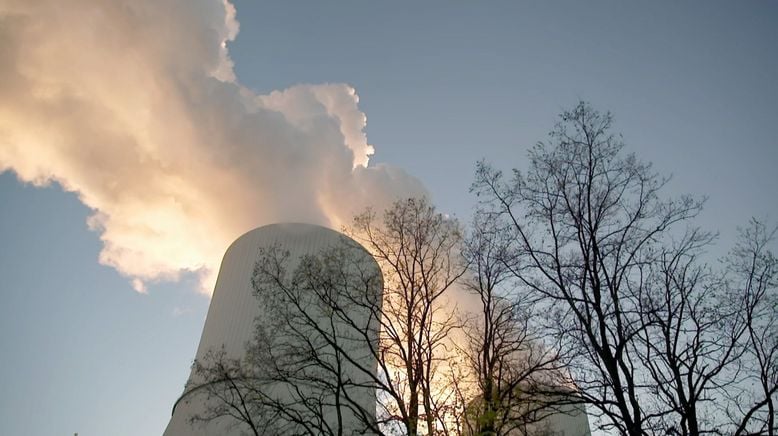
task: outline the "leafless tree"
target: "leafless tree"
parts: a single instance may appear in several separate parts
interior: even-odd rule
[[[532,301],[514,285],[510,267],[515,263],[510,229],[504,221],[490,216],[487,212],[477,211],[462,253],[470,268],[463,283],[468,291],[477,298],[480,305],[465,326],[466,339],[461,345],[469,367],[472,381],[476,388],[474,393],[460,396],[466,404],[466,416],[462,419],[466,435],[495,436],[513,434],[543,434],[543,423],[550,415],[559,412],[558,404],[545,394],[560,387],[548,385],[558,381],[557,373],[563,370],[559,351],[537,327]]]
[[[381,302],[381,274],[360,246],[343,238],[341,243],[314,254],[292,259],[289,252],[279,246],[261,248],[251,281],[259,303],[264,308],[256,323],[256,331],[243,360],[226,359],[224,353],[210,352],[204,361],[195,363],[196,379],[205,381],[201,389],[206,396],[206,413],[194,417],[203,422],[225,415],[258,435],[315,435],[380,434],[380,416],[376,417],[375,391],[382,386],[376,375],[374,360],[378,347],[378,333]]]
[[[730,254],[728,261],[730,277],[728,301],[734,306],[731,310],[738,316],[737,321],[745,327],[744,355],[739,369],[743,375],[744,383],[731,391],[728,415],[733,418],[735,429],[732,433],[736,435],[774,435],[778,433],[778,424],[776,420],[776,405],[778,394],[778,289],[778,261],[770,249],[770,244],[774,244],[777,228],[769,228],[757,220],[752,220],[746,228],[741,230],[739,241]]]
[[[255,434],[345,434],[345,423],[359,422],[358,433],[417,435],[453,434],[482,435],[537,434],[549,415],[588,410],[601,429],[631,436],[670,434],[697,436],[705,434],[774,435],[778,373],[777,262],[769,248],[777,232],[754,220],[742,233],[738,243],[720,267],[706,262],[706,254],[715,236],[693,225],[704,202],[688,196],[667,200],[660,195],[668,180],[625,151],[620,136],[611,133],[612,118],[583,103],[564,113],[547,142],[531,149],[528,172],[515,171],[510,181],[484,162],[479,164],[474,190],[482,201],[468,239],[464,240],[458,223],[439,214],[425,198],[400,201],[381,214],[366,210],[345,231],[353,240],[295,260],[281,247],[265,247],[256,265],[252,285],[265,310],[243,361],[228,360],[216,350],[194,368],[206,382],[198,388],[215,406],[195,418],[203,421],[227,416]],[[463,321],[449,299],[457,282],[478,300],[476,315]],[[364,264],[366,249],[381,269]]]
[[[638,350],[633,354],[648,374],[647,378],[655,390],[651,399],[657,417],[655,427],[671,433],[694,435],[714,433],[721,423],[713,417],[716,396],[736,386],[739,380],[738,366],[745,350],[742,341],[746,325],[736,318],[739,310],[725,304],[725,282],[698,260],[701,250],[709,243],[711,236],[697,231],[692,231],[682,237],[677,244],[662,248],[659,258],[653,263],[641,267],[640,272],[647,278],[643,286],[635,291],[641,304],[639,310],[642,328],[636,336]]]
[[[442,299],[465,269],[459,257],[461,233],[457,223],[442,216],[424,199],[410,199],[393,204],[380,218],[370,210],[356,217],[352,226],[346,230],[361,246],[345,238],[342,244],[302,258],[297,264],[281,246],[261,249],[252,284],[259,301],[265,308],[257,323],[256,335],[243,362],[218,360],[195,364],[201,379],[209,381],[204,393],[220,407],[210,409],[202,420],[225,415],[262,434],[342,435],[348,422],[355,434],[456,434],[449,428],[451,411],[447,400],[448,360],[446,356],[451,331],[457,327],[455,314]],[[356,253],[369,250],[380,267],[383,278]],[[266,421],[275,425],[271,431],[262,426]]]
[[[757,221],[752,221],[749,227],[742,231],[737,244],[725,261],[723,272],[717,274],[697,259],[710,240],[710,236],[696,231],[688,233],[669,249],[664,249],[660,261],[647,267],[646,275],[654,277],[655,281],[639,291],[643,305],[640,313],[645,326],[639,340],[644,349],[637,354],[656,386],[655,400],[666,413],[663,427],[673,434],[688,435],[713,434],[775,434],[774,396],[778,387],[776,364],[776,323],[775,260],[767,247],[774,234]]]
[[[462,233],[457,222],[443,216],[424,198],[400,201],[384,213],[381,221],[371,210],[357,217],[348,233],[368,249],[378,262],[384,275],[384,292],[381,319],[381,347],[378,361],[382,376],[390,386],[388,390],[396,401],[386,409],[393,410],[407,435],[449,433],[450,395],[446,391],[450,382],[446,366],[451,334],[458,327],[457,318],[451,308],[444,305],[444,297],[466,270],[460,256]]]
[[[545,328],[555,333],[565,353],[576,395],[594,411],[602,428],[633,436],[649,434],[695,435],[727,432],[720,411],[726,409],[736,423],[733,432],[773,431],[775,383],[775,299],[774,259],[766,250],[769,231],[752,227],[734,253],[733,272],[727,275],[706,265],[700,258],[713,236],[694,227],[693,220],[702,209],[702,201],[688,196],[665,201],[660,194],[667,181],[631,154],[625,153],[621,137],[611,133],[612,118],[583,103],[564,113],[550,135],[550,143],[540,143],[529,152],[530,166],[526,174],[516,170],[510,182],[488,164],[479,163],[474,188],[493,217],[508,220],[521,262],[510,264],[512,274],[537,300],[538,307],[550,315]],[[724,399],[743,387],[749,376],[762,388],[746,390],[756,396],[745,410]]]
[[[223,350],[213,350],[208,352],[203,361],[194,362],[194,372],[206,382],[196,387],[194,394],[204,395],[208,402],[204,410],[191,417],[191,421],[195,423],[205,423],[218,419],[228,418],[233,427],[248,427],[251,435],[258,436],[266,434],[280,434],[281,418],[278,410],[268,406],[270,400],[259,387],[262,383],[255,372],[238,360],[227,358]]]

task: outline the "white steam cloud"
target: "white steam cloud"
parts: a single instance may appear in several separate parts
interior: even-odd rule
[[[337,227],[368,205],[382,206],[398,197],[425,193],[419,182],[397,168],[367,165],[373,150],[364,133],[366,117],[358,108],[356,90],[344,84],[302,85],[264,95],[257,95],[237,82],[226,45],[239,32],[233,5],[223,0],[0,0],[0,171],[13,170],[21,180],[41,185],[56,181],[94,211],[87,224],[99,234],[104,244],[99,260],[126,275],[136,290],[144,293],[149,280],[174,280],[184,271],[201,273],[204,291],[209,292],[223,251],[234,238],[256,226],[279,221],[307,221]]]

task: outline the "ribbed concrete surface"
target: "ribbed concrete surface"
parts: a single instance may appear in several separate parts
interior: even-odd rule
[[[255,318],[262,313],[263,307],[253,294],[251,279],[260,248],[278,245],[290,252],[289,272],[293,271],[297,259],[306,254],[314,254],[348,240],[346,236],[329,229],[313,225],[296,223],[292,224],[273,224],[250,231],[239,238],[228,248],[223,259],[196,356],[199,361],[209,350],[224,347],[228,357],[238,358],[243,357],[246,343],[253,339]],[[190,424],[189,417],[204,406],[200,401],[179,401],[163,436],[224,436],[241,434],[239,427],[230,426],[228,422],[217,420],[205,426]],[[378,266],[369,254],[364,250],[366,261],[375,265],[375,271],[380,275]],[[187,390],[199,384],[190,375]]]

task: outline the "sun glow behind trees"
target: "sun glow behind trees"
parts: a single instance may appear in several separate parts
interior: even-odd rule
[[[699,435],[723,429],[734,434],[775,434],[774,398],[778,389],[778,319],[775,311],[778,263],[769,249],[777,233],[755,220],[744,230],[728,261],[717,267],[701,262],[701,255],[712,239],[692,224],[703,203],[689,196],[667,200],[660,195],[666,181],[633,155],[624,153],[620,137],[611,132],[612,118],[583,103],[563,113],[548,142],[539,144],[530,154],[530,169],[505,182],[500,173],[480,163],[474,188],[483,200],[467,239],[456,222],[443,217],[424,198],[399,201],[379,215],[370,211],[357,216],[348,233],[372,252],[385,276],[383,305],[362,301],[380,323],[380,339],[372,351],[379,369],[370,375],[379,400],[375,423],[364,424],[378,434],[536,434],[562,430],[569,434],[589,434],[584,409],[591,411],[596,429],[638,436],[661,434]],[[336,278],[320,268],[307,268],[294,292],[310,291],[319,296]],[[457,282],[480,300],[468,321],[447,304]],[[350,312],[328,297],[323,302],[326,310],[348,319]],[[348,258],[324,254],[316,262],[338,265]],[[283,283],[283,277],[270,275],[274,282]],[[352,286],[341,287],[348,296]],[[326,341],[337,343],[337,334]]]

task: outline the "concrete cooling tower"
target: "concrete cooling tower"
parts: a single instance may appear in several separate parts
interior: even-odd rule
[[[348,385],[336,393],[314,386],[286,386],[276,383],[265,383],[253,394],[275,402],[289,415],[311,413],[294,398],[301,396],[316,397],[321,405],[322,425],[336,427],[339,422],[344,435],[365,433],[364,422],[375,418],[375,390],[369,386],[369,377],[363,368],[375,369],[376,363],[369,346],[378,342],[378,324],[366,306],[348,305],[348,318],[356,322],[347,326],[321,304],[317,288],[301,279],[300,270],[306,259],[344,249],[348,254],[348,261],[317,264],[321,272],[328,268],[344,268],[358,278],[372,277],[366,290],[380,306],[382,285],[380,269],[371,255],[351,239],[333,230],[309,224],[274,224],[252,230],[236,240],[226,251],[220,269],[197,352],[195,362],[206,362],[215,352],[235,362],[246,357],[249,343],[263,343],[257,325],[269,320],[287,323],[298,307],[279,309],[274,293],[262,295],[256,289],[268,284],[258,283],[257,272],[271,253],[282,254],[283,265],[269,265],[285,274],[296,295],[300,297],[310,325],[294,324],[303,332],[302,336],[284,336],[284,328],[264,333],[268,343],[275,342],[289,348],[298,343],[305,349],[309,328],[311,338],[315,338],[318,326],[337,333],[353,361],[338,361],[338,370],[343,372]],[[251,432],[250,426],[233,417],[238,412],[229,410],[213,413],[219,405],[207,393],[216,385],[194,367],[183,393],[176,403],[164,436],[224,436],[248,434],[298,434],[286,417],[271,413],[274,425],[280,425],[281,431],[267,428],[261,414],[254,424],[259,431]],[[359,420],[353,411],[335,408],[334,404],[342,404],[343,396],[365,407]],[[317,355],[324,356],[322,366],[334,364],[333,347],[326,344],[317,347]],[[342,291],[366,294],[365,281],[352,284],[341,280]],[[330,289],[331,282],[321,283],[322,289]],[[206,415],[211,414],[206,420],[191,418]],[[284,362],[274,361],[269,363],[284,366]],[[362,325],[358,332],[354,325]]]

